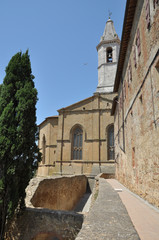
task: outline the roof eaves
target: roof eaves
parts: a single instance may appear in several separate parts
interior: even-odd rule
[[[45,121],[46,123],[48,119],[58,118],[58,116],[51,116],[46,118],[44,118],[46,119],[37,126],[39,127],[45,123]]]
[[[122,73],[124,62],[127,50],[130,37],[130,35],[132,27],[134,16],[136,8],[136,7],[138,0],[127,0],[126,8],[125,12],[123,28],[121,42],[119,57],[118,63],[117,70],[114,87],[114,92],[117,92],[119,87],[120,81],[120,80]]]
[[[86,98],[85,99],[75,103],[64,108],[62,108],[56,111],[61,112],[67,110],[70,108],[75,107],[73,106],[77,106],[76,105],[89,100],[93,98],[94,98],[94,96],[90,96],[92,97]]]

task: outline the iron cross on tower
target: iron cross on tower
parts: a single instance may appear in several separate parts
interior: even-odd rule
[[[108,10],[109,16],[109,20],[110,18],[112,14],[113,13],[109,11],[111,10]]]

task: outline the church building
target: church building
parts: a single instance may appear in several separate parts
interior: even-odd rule
[[[85,174],[89,176],[94,176],[102,172],[106,172],[110,174],[115,172],[114,157],[114,119],[111,115],[111,112],[113,100],[116,95],[113,91],[119,53],[120,47],[120,41],[114,27],[113,21],[109,18],[105,26],[104,32],[97,47],[98,57],[98,83],[96,91],[92,96],[75,103],[67,107],[58,110],[58,116],[47,117],[39,126],[39,148],[42,153],[42,161],[39,165],[37,175],[42,176],[46,176],[56,174],[66,175],[79,174]]]

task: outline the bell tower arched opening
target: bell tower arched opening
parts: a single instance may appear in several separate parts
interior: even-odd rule
[[[113,62],[113,51],[111,47],[108,47],[106,51],[106,57],[107,63],[109,63]]]

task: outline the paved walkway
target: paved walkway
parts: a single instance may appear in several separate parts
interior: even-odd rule
[[[159,210],[148,203],[136,195],[131,192],[127,189],[115,179],[107,179],[107,182],[115,189],[122,189],[122,192],[118,192],[121,199],[126,208],[131,219],[139,235],[141,240],[159,240]]]
[[[77,237],[76,240],[138,240],[140,239],[132,223],[124,205],[123,204],[118,194],[105,179],[99,177],[99,193],[97,199],[92,207],[89,212],[84,221],[82,228]]]
[[[90,210],[84,221],[82,228],[77,237],[76,240],[159,240],[159,209],[156,208],[149,204],[138,196],[131,192],[116,180],[114,179],[106,179],[99,178],[99,192],[98,197],[92,208]]]

